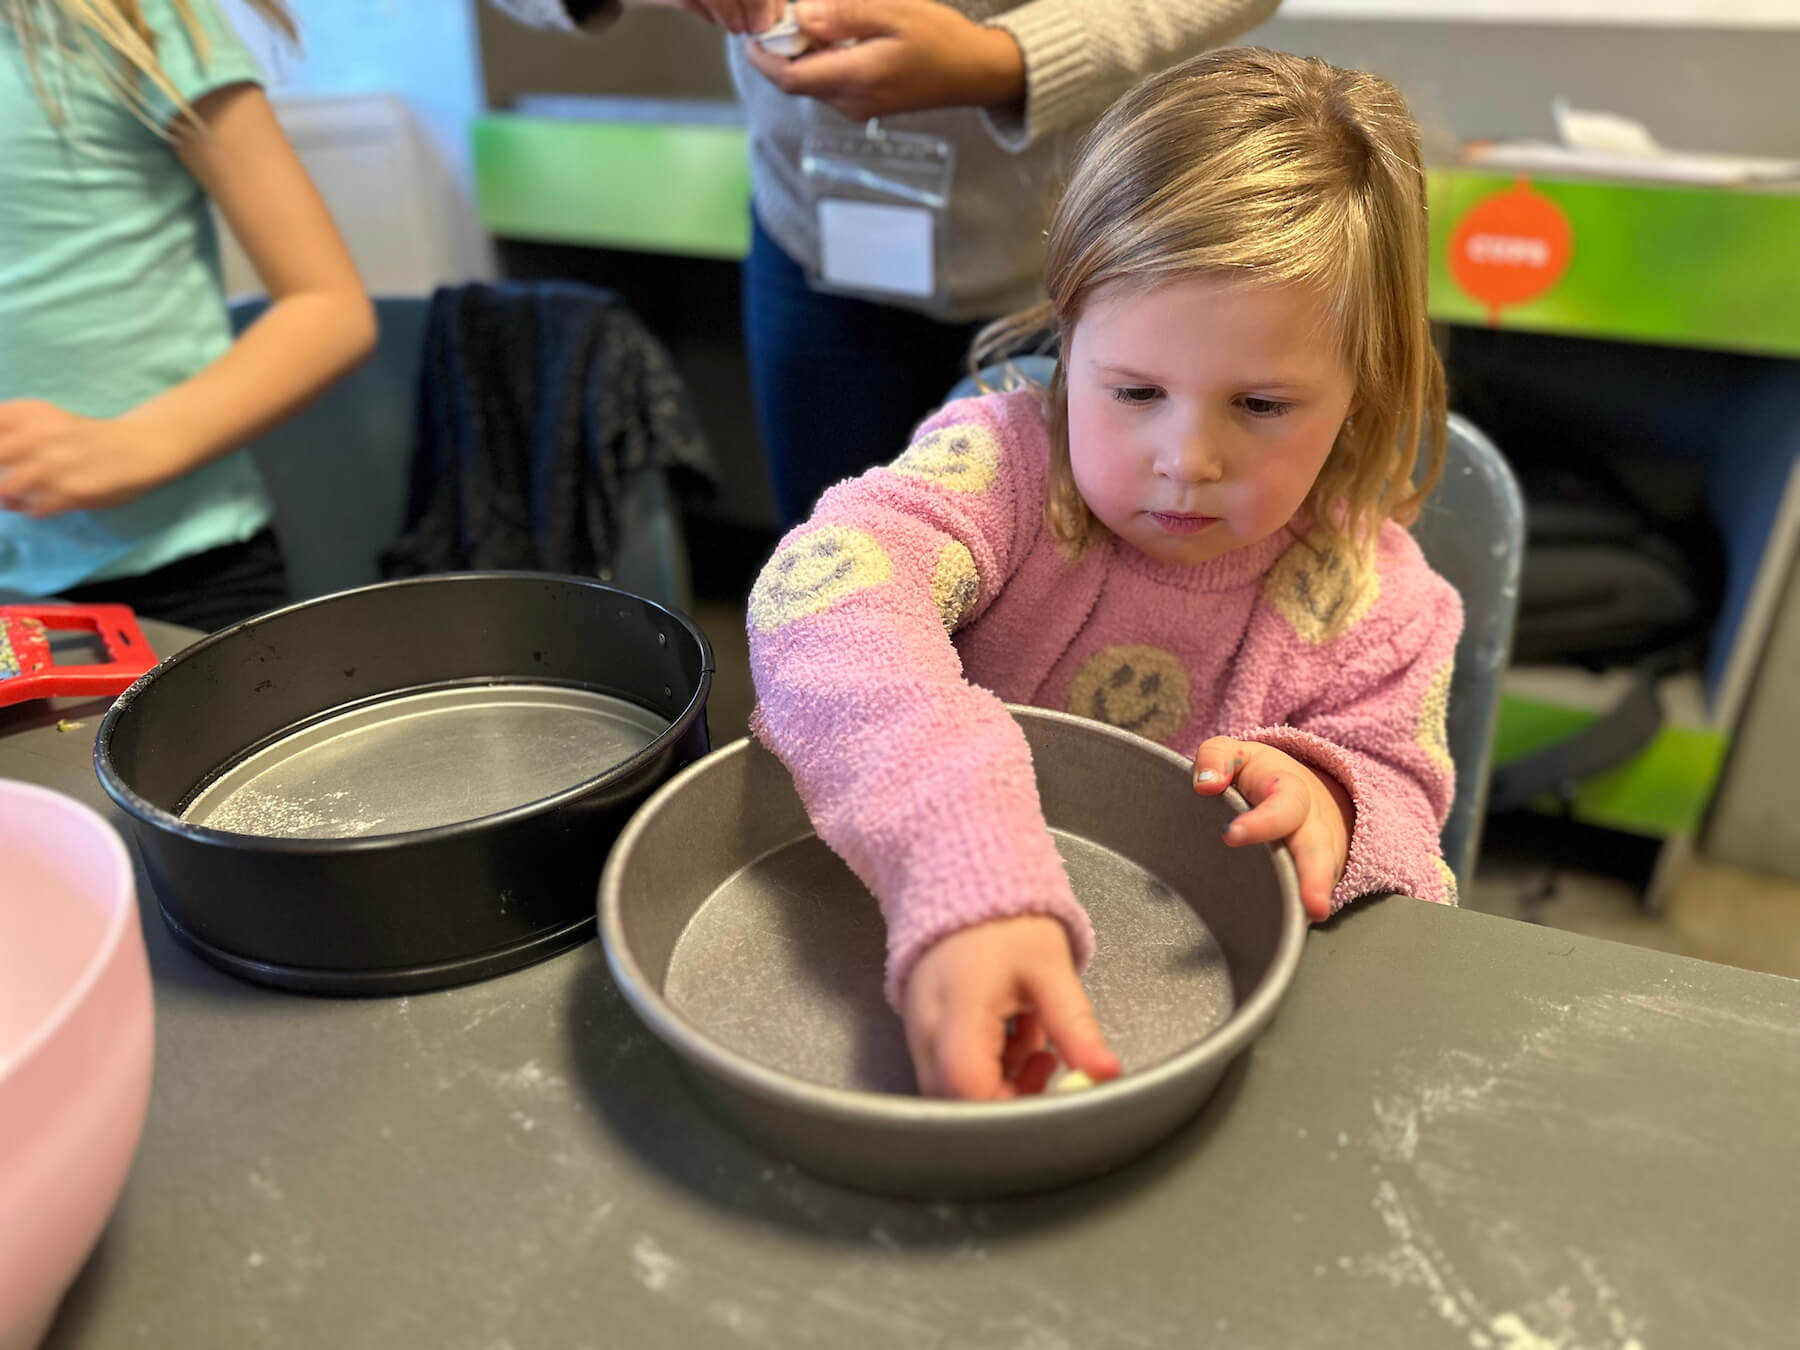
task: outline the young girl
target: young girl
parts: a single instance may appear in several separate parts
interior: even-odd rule
[[[251,57],[211,0],[0,0],[0,590],[130,603],[145,615],[212,628],[281,603],[288,597],[268,500],[249,456],[234,450],[329,385],[364,356],[374,341],[373,311],[328,214],[275,120]],[[256,267],[273,301],[262,319],[232,343],[208,198],[216,203]],[[280,0],[251,0],[265,17],[292,35]]]
[[[922,1092],[985,1099],[1039,1090],[1060,1056],[1096,1080],[1118,1073],[1075,975],[1094,945],[1041,815],[1026,745],[1003,700],[1071,710],[1195,754],[1195,790],[1212,795],[1235,783],[1252,805],[1224,835],[1232,846],[1285,840],[1315,921],[1359,895],[1396,890],[1454,902],[1436,840],[1453,792],[1444,714],[1461,604],[1405,531],[1442,462],[1444,382],[1428,329],[1425,192],[1417,132],[1398,93],[1383,80],[1283,54],[1242,49],[1201,56],[1143,83],[1112,107],[1083,146],[1047,237],[1047,304],[994,335],[1057,327],[1061,360],[1051,387],[954,402],[926,422],[898,462],[828,491],[814,517],[787,537],[752,592],[748,617],[759,734],[791,769],[818,831],[879,897],[889,926],[888,995],[901,1011]],[[1421,438],[1430,446],[1424,488],[1411,482]]]

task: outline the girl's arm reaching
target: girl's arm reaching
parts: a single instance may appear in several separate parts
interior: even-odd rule
[[[0,405],[1,504],[33,516],[118,505],[241,446],[312,399],[368,355],[377,336],[373,309],[342,240],[259,86],[241,82],[209,92],[194,103],[199,126],[183,116],[171,128],[179,157],[226,218],[271,296],[268,311],[205,370],[115,419],[85,418],[33,399]]]
[[[888,997],[903,1010],[922,1089],[951,1095],[1006,1096],[1001,1066],[1020,1076],[1048,1033],[1066,1053],[1082,1053],[1098,1040],[1074,971],[1091,952],[1092,937],[1045,824],[1023,733],[995,694],[967,683],[950,634],[991,604],[1041,526],[1045,452],[1032,394],[954,403],[925,425],[899,462],[828,491],[814,517],[788,536],[758,580],[749,604],[750,655],[759,699],[755,731],[788,765],[819,835],[848,862],[881,903],[889,934]],[[1080,1066],[1099,1077],[1116,1067],[1101,1044]],[[1008,1045],[1005,1027],[1016,1016],[1027,1023]],[[1031,940],[979,937],[999,928]]]

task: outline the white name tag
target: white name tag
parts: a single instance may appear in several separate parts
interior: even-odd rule
[[[918,297],[931,297],[935,291],[932,212],[922,207],[891,205],[827,198],[818,203],[822,278],[829,284],[847,288]]]

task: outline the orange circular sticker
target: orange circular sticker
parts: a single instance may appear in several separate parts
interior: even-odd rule
[[[1497,324],[1503,307],[1520,305],[1549,291],[1561,279],[1573,252],[1573,232],[1561,208],[1521,179],[1512,188],[1487,198],[1472,207],[1455,226],[1449,242],[1449,266],[1461,289],[1487,307],[1490,323]]]

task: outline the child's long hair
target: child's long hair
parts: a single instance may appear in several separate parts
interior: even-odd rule
[[[1338,437],[1306,502],[1315,529],[1332,538],[1365,546],[1386,517],[1410,525],[1441,471],[1445,431],[1444,378],[1427,317],[1426,189],[1418,132],[1400,93],[1383,79],[1311,59],[1241,47],[1202,54],[1145,81],[1115,103],[1084,141],[1048,231],[1045,274],[1048,303],[990,326],[977,341],[977,366],[1050,329],[1056,332],[1062,355],[1045,401],[1053,448],[1048,524],[1070,554],[1078,554],[1104,530],[1077,493],[1068,456],[1066,373],[1070,337],[1087,301],[1109,282],[1138,288],[1203,275],[1310,286],[1326,299],[1333,334],[1355,379],[1360,404]],[[1428,457],[1422,483],[1411,481],[1422,440]]]
[[[0,0],[0,22],[12,27],[25,57],[38,96],[53,121],[62,121],[63,111],[60,95],[45,78],[40,56],[47,47],[93,60],[124,104],[149,124],[154,124],[140,81],[148,83],[186,116],[193,112],[170,81],[161,64],[154,34],[144,19],[137,0]],[[249,7],[290,42],[298,42],[297,29],[284,0],[245,0]],[[203,61],[208,55],[210,41],[189,0],[172,0],[173,7]]]

